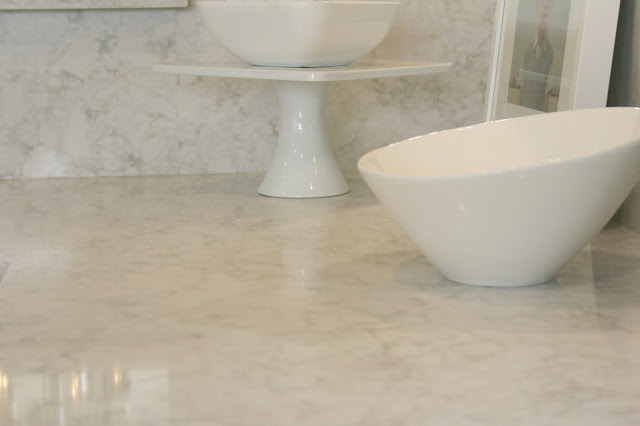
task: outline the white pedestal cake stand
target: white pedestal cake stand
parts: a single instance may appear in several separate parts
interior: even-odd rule
[[[213,65],[209,66],[161,64],[153,65],[152,71],[162,73],[216,77],[273,80],[277,91],[281,110],[278,142],[266,175],[259,189],[259,193],[268,196],[286,198],[310,198],[334,196],[347,193],[349,189],[337,165],[329,142],[326,136],[323,114],[326,91],[329,82],[429,74],[445,72],[451,69],[452,63],[438,63],[395,61],[375,61],[371,62],[358,62],[342,67],[310,68],[292,68],[262,67],[246,65]]]

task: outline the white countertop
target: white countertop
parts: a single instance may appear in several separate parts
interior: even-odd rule
[[[505,289],[475,288],[447,282],[429,264],[358,179],[350,179],[351,193],[341,197],[305,200],[263,198],[256,193],[261,175],[136,178],[0,181],[0,423],[4,425],[510,425],[639,425],[640,415],[640,236],[621,227],[609,226],[552,283],[528,288]]]

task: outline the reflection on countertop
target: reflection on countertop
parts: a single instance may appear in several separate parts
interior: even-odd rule
[[[550,284],[508,290],[470,287],[445,281],[407,238],[356,176],[348,180],[353,192],[341,197],[307,200],[271,199],[255,194],[262,175],[0,181],[0,267],[5,275],[0,284],[0,425],[390,425],[551,425],[640,425],[640,236],[622,227],[609,226]]]
[[[4,276],[9,267],[9,263],[7,262],[0,262],[0,283],[1,283]]]

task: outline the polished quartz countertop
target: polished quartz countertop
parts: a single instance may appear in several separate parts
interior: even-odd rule
[[[435,271],[355,175],[348,179],[353,192],[341,197],[305,200],[272,199],[256,195],[261,175],[0,181],[0,425],[640,425],[640,236],[624,228],[610,225],[551,283],[532,287],[503,289],[469,287],[446,281]]]

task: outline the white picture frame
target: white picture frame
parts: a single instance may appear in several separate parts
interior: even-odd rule
[[[620,0],[497,0],[497,4],[485,116],[487,121],[555,111],[600,107],[606,106],[620,4]]]

